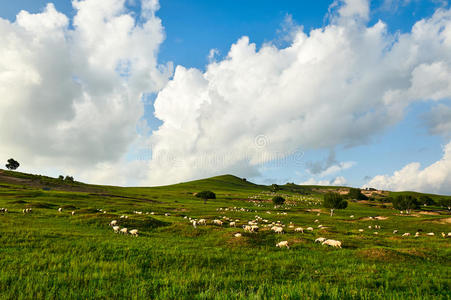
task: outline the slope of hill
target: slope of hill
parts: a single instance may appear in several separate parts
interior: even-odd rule
[[[339,189],[332,187],[282,185],[276,194],[285,196],[288,204],[275,208],[270,199],[274,194],[269,186],[257,185],[234,176],[227,175],[168,186],[151,188],[102,186],[67,182],[47,177],[3,170],[0,174],[0,207],[9,211],[0,210],[0,298],[10,299],[33,298],[62,298],[77,299],[110,298],[167,299],[259,299],[305,298],[344,299],[354,298],[377,299],[449,299],[449,270],[451,266],[451,238],[441,237],[450,230],[450,213],[438,207],[426,207],[406,215],[385,205],[371,206],[365,203],[351,202],[346,210],[339,210],[331,217],[328,210],[321,207],[323,189]],[[139,237],[115,233],[109,223],[115,219],[120,228],[137,229]],[[205,203],[192,194],[205,189],[213,190],[218,197]],[[321,237],[342,241],[342,248],[332,248],[314,241]],[[259,228],[257,232],[245,232],[242,227],[251,221],[256,222]],[[278,221],[284,234],[276,234],[269,228]],[[205,219],[207,224],[193,226],[190,220]],[[275,247],[280,241],[287,241],[289,249]],[[214,225],[212,220],[222,220],[223,226]],[[304,232],[294,230],[302,226]]]

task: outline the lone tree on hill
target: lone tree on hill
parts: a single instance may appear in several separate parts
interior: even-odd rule
[[[196,197],[200,198],[204,200],[204,204],[206,204],[207,200],[210,199],[216,199],[216,196],[214,192],[210,191],[203,191],[196,194]]]
[[[11,158],[9,159],[8,160],[6,165],[5,165],[7,169],[11,170],[15,170],[20,166],[19,162],[18,162],[12,158]]]
[[[405,210],[407,214],[410,214],[411,210],[419,208],[419,204],[417,200],[417,199],[410,195],[400,195],[396,197],[395,197],[392,202],[394,208],[400,210]]]
[[[347,201],[343,199],[343,198],[340,194],[331,192],[324,195],[323,207],[328,208],[332,211],[330,215],[333,216],[334,209],[345,209],[348,205]]]
[[[276,205],[280,205],[284,204],[285,200],[283,197],[279,196],[275,196],[272,198],[272,202]]]

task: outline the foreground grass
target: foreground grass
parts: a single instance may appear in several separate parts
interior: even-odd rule
[[[0,189],[0,207],[8,207],[9,213],[0,215],[0,299],[56,298],[79,299],[108,298],[161,299],[450,299],[451,257],[450,239],[441,238],[440,232],[450,232],[450,225],[442,220],[450,217],[443,212],[437,215],[401,216],[391,209],[368,206],[351,202],[349,208],[330,218],[325,211],[317,217],[317,206],[299,202],[295,206],[276,209],[269,203],[261,202],[257,207],[253,202],[242,200],[256,193],[266,192],[269,188],[241,182],[233,178],[222,177],[210,180],[159,188],[133,188],[99,187],[99,193],[83,192],[47,191],[33,187],[5,184]],[[301,234],[288,229],[285,235],[277,235],[267,230],[237,238],[232,233],[243,231],[237,228],[206,226],[194,228],[184,219],[185,215],[211,219],[226,215],[246,222],[258,215],[271,221],[291,222],[302,227],[324,225],[328,229]],[[107,223],[116,218],[122,226],[140,229],[138,238],[113,233]],[[344,249],[332,249],[312,242],[319,236],[343,240]],[[207,188],[216,191],[219,197],[205,205],[191,193]],[[404,238],[392,234],[393,229],[414,234],[418,230],[437,233],[434,237],[425,236]],[[221,207],[245,207],[249,212],[217,211]],[[291,249],[275,248],[275,242],[288,239]],[[381,221],[365,219],[369,216],[387,216],[387,220]],[[368,227],[377,224],[382,226],[377,236]],[[154,215],[134,215],[135,210],[157,213]],[[32,207],[33,213],[23,215],[22,208]],[[61,214],[57,212],[57,207],[66,207]],[[122,214],[129,215],[128,219],[119,219]],[[284,210],[288,215],[276,215]],[[108,213],[98,212],[100,208]],[[357,232],[364,227],[364,233]]]

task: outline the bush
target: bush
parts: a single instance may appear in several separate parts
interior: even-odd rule
[[[333,215],[334,209],[343,209],[347,208],[348,204],[348,202],[344,200],[342,196],[340,194],[331,192],[324,195],[323,207],[328,208],[331,210],[331,216]]]
[[[430,197],[426,195],[420,195],[422,196],[418,197],[418,201],[420,204],[429,206],[430,205],[435,205],[435,201]]]
[[[400,195],[396,197],[395,197],[392,202],[394,208],[400,210],[406,210],[407,213],[410,213],[412,209],[417,209],[419,208],[419,204],[417,200],[417,199],[410,195]]]
[[[216,196],[214,192],[210,191],[204,191],[197,193],[195,196],[204,200],[204,202],[205,204],[208,199],[216,199]]]
[[[7,164],[5,165],[7,169],[11,170],[15,170],[20,166],[19,162],[18,162],[12,158],[11,158],[7,160]]]
[[[279,196],[276,196],[272,198],[272,202],[276,205],[280,205],[284,204],[285,200],[283,197]]]
[[[74,178],[71,176],[66,176],[64,180],[66,181],[73,182],[74,182]]]
[[[356,188],[350,188],[350,190],[347,196],[347,197],[351,199],[362,200],[367,200],[368,198],[368,197],[361,193],[361,190]]]
[[[276,184],[272,184],[271,187],[272,191],[275,192],[279,191],[280,187]]]

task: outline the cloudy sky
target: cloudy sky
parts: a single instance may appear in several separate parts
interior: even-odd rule
[[[12,157],[21,163],[20,171],[50,175],[69,174],[81,181],[104,184],[149,186],[172,183],[229,173],[260,183],[302,183],[307,184],[365,186],[394,190],[409,190],[451,194],[451,8],[446,0],[378,0],[294,1],[250,0],[246,1],[172,0],[60,0],[53,4],[44,0],[2,1],[0,6],[0,162]]]

